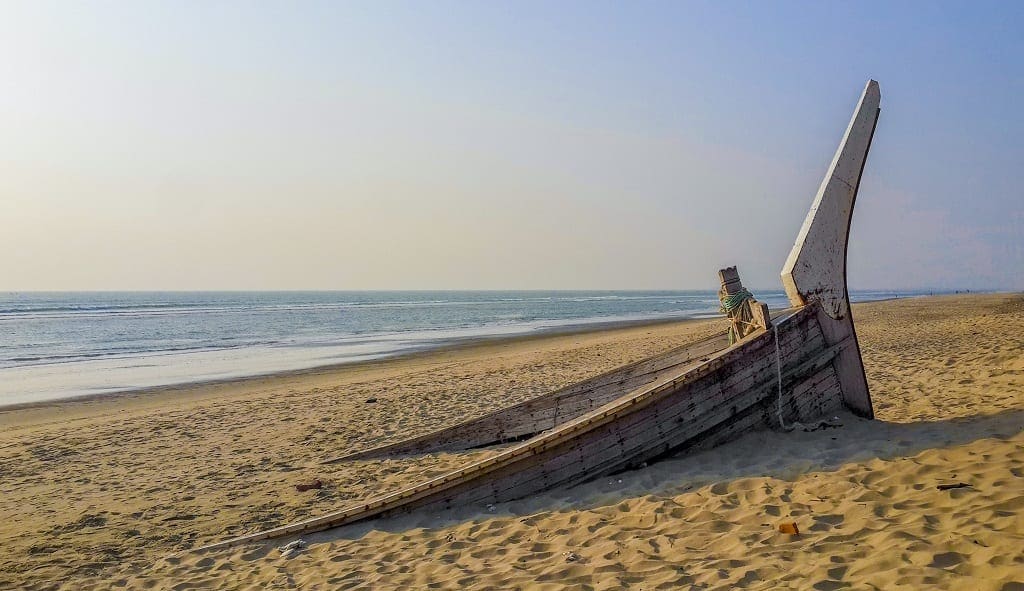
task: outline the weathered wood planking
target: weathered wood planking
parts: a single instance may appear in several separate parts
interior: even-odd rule
[[[784,383],[782,413],[788,423],[816,417],[805,413],[841,406],[840,392],[831,362],[843,346],[825,347],[814,306],[808,306],[777,322],[780,356],[775,355],[775,332],[764,332],[716,354],[705,363],[653,382],[488,459],[421,484],[326,516],[208,546],[213,548],[333,528],[365,519],[388,516],[419,509],[479,506],[521,498],[552,487],[566,486],[639,465],[667,454],[694,447],[714,445],[747,430],[778,425],[776,363],[780,362]]]
[[[709,356],[728,347],[728,337],[722,334],[676,348],[665,353],[620,367],[586,380],[477,418],[417,437],[327,460],[323,463],[372,459],[381,457],[468,449],[524,439],[546,430],[600,406],[636,388],[700,363]]]

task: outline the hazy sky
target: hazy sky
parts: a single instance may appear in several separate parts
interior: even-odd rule
[[[880,80],[883,109],[859,194],[849,251],[851,288],[1024,288],[1024,3],[851,2],[465,3],[45,2],[0,3],[0,290],[140,289],[714,288],[718,267],[737,263],[748,286],[779,289],[780,270],[867,78]]]

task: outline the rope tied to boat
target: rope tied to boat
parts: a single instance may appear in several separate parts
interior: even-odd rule
[[[754,296],[745,288],[743,288],[735,294],[725,295],[721,299],[721,312],[731,315],[730,313],[740,308],[746,301],[754,299]]]
[[[733,323],[728,332],[730,345],[738,341],[747,331],[747,326],[754,326],[752,314],[750,308],[750,302],[755,301],[753,294],[744,287],[735,293],[729,294],[724,293],[724,289],[719,293],[719,297],[721,305],[720,312],[724,313]]]
[[[781,429],[788,432],[793,430],[797,425],[795,424],[787,428],[783,416],[782,368],[780,348],[780,339],[777,324],[773,324],[774,340],[776,357],[777,383],[777,416]]]

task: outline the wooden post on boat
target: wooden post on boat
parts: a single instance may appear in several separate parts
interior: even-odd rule
[[[767,305],[756,300],[742,284],[736,266],[719,270],[719,275],[721,286],[719,293],[719,299],[722,304],[722,309],[727,315],[731,323],[729,335],[731,344],[741,339],[760,330],[766,330],[771,327],[770,315]]]
[[[819,306],[818,318],[828,346],[847,343],[832,363],[840,382],[844,404],[858,415],[873,419],[873,410],[852,318],[848,296],[846,270],[848,238],[857,192],[880,111],[880,91],[877,81],[869,80],[832,162],[815,198],[782,271],[782,281],[791,304],[797,306],[815,303]]]

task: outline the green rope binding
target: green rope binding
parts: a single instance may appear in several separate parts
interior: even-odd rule
[[[752,295],[745,287],[735,294],[725,296],[721,301],[721,311],[727,314],[739,308],[745,301],[754,299]]]

